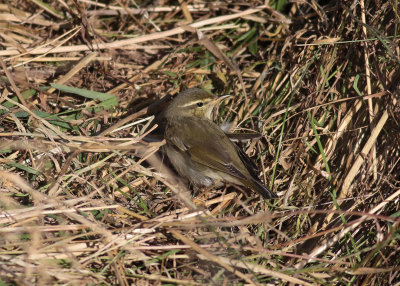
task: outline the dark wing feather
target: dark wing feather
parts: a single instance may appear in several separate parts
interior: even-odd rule
[[[226,133],[226,134],[231,140],[236,142],[237,141],[246,141],[255,139],[259,139],[263,136],[259,133],[251,132],[253,133]]]
[[[256,165],[252,159],[236,144],[235,144],[238,154],[241,160],[253,178],[258,179],[258,169]]]

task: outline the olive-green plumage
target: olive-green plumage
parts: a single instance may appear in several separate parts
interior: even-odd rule
[[[175,169],[181,176],[186,177],[195,187],[209,187],[216,181],[224,181],[248,187],[256,191],[265,198],[269,199],[277,197],[274,193],[267,189],[258,179],[254,173],[254,165],[251,165],[251,160],[228,137],[221,128],[211,120],[211,115],[214,108],[219,101],[225,97],[217,97],[199,88],[191,88],[179,94],[171,103],[166,110],[165,115],[167,123],[165,134],[166,142],[166,151],[167,155]]]

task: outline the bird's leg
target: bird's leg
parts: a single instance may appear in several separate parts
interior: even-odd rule
[[[199,187],[195,188],[197,194],[194,200],[195,200],[195,203],[200,202],[205,206],[206,201],[208,200],[210,196],[209,195],[210,191],[211,191],[220,186],[223,185],[223,182],[219,180],[215,180],[214,183],[209,186],[205,187]]]
[[[195,190],[196,195],[193,200],[196,205],[200,205],[201,206],[206,207],[206,201],[207,196],[205,196],[208,188],[204,187],[196,187]]]

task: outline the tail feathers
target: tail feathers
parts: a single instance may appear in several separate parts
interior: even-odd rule
[[[274,199],[279,197],[273,192],[268,189],[259,181],[253,178],[249,181],[247,181],[247,186],[257,192],[266,199]]]
[[[242,180],[242,183],[249,188],[257,192],[266,199],[274,199],[279,197],[274,193],[268,189],[257,179],[258,175],[258,170],[256,165],[255,164],[247,155],[237,144],[234,144],[241,160],[244,165],[250,176],[244,176],[247,177],[251,177],[250,179]]]

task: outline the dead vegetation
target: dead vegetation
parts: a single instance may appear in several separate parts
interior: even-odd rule
[[[65,285],[149,285],[158,284],[219,285],[254,284],[399,285],[399,230],[400,159],[399,92],[400,84],[399,1],[275,1],[267,5],[261,1],[156,1],[152,2],[69,0],[50,1],[28,0],[11,0],[0,5],[0,223],[0,285]],[[234,186],[207,190],[193,197],[186,185],[168,167],[159,151],[163,141],[147,139],[159,129],[150,122],[166,105],[161,99],[193,86],[201,86],[218,94],[235,94],[234,98],[221,106],[217,120],[220,124],[231,122],[233,132],[260,131],[262,139],[241,144],[259,166],[261,179],[281,197],[276,201],[264,201],[257,195]]]

